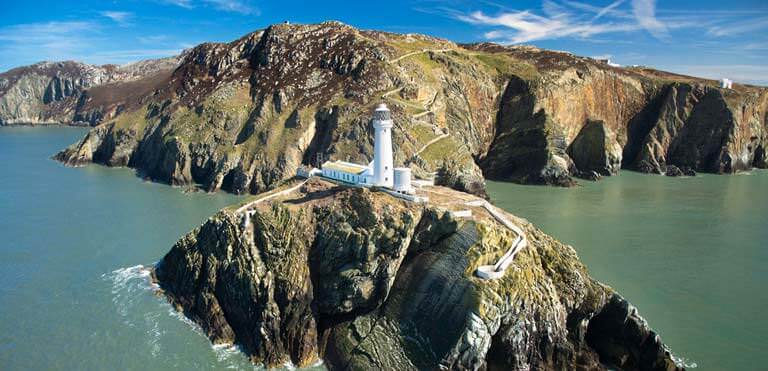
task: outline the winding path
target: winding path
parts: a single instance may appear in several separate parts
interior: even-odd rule
[[[421,49],[423,50],[419,50],[407,53],[401,56],[391,60],[388,63],[392,64],[397,62],[405,58],[415,55],[429,52],[442,53],[450,51],[452,49]]]
[[[249,208],[261,202],[283,195],[290,193],[298,189],[309,181],[310,177],[302,182],[290,188],[274,193],[264,196],[256,200],[250,202],[242,206],[236,210],[236,213],[241,213],[245,211]]]
[[[386,92],[382,94],[381,98],[386,98],[390,95],[398,92],[402,90],[403,89],[402,85],[401,87],[396,88],[392,90]]]
[[[449,136],[449,134],[448,133],[444,133],[434,138],[425,144],[417,151],[411,156],[414,157],[419,155],[430,146],[440,140],[445,138]]]

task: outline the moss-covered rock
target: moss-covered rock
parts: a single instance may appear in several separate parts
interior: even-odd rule
[[[254,362],[276,367],[288,361],[303,367],[322,358],[330,369],[605,369],[612,366],[630,370],[673,369],[677,367],[661,342],[632,308],[609,288],[590,278],[573,249],[546,235],[527,222],[507,214],[508,218],[523,227],[529,243],[500,280],[483,281],[473,275],[478,266],[495,262],[517,236],[481,208],[474,208],[473,219],[455,219],[450,213],[459,202],[479,199],[444,187],[433,187],[434,200],[428,205],[412,204],[382,192],[342,187],[314,179],[295,192],[270,201],[220,213],[179,241],[156,267],[155,276],[170,301],[203,329],[214,342],[238,343]]]

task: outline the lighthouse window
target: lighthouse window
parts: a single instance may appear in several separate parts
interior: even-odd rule
[[[388,170],[388,166],[385,166],[385,170]]]

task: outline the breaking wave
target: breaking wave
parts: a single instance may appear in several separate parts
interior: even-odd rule
[[[149,297],[159,287],[150,280],[151,272],[150,267],[141,265],[119,268],[101,277],[111,282],[112,302],[123,324],[129,327],[143,329],[147,336],[147,341],[150,348],[150,353],[155,357],[159,356],[162,350],[161,339],[165,332],[161,327],[159,319],[160,313],[149,310],[144,305]]]
[[[200,327],[175,309],[163,298],[155,294],[159,289],[158,285],[151,280],[151,266],[145,265],[137,265],[129,267],[121,268],[102,275],[103,279],[111,284],[112,302],[121,321],[124,325],[145,333],[149,351],[154,358],[161,357],[164,349],[164,344],[171,340],[167,331],[162,325],[169,317],[187,324],[197,335],[207,338]],[[252,365],[244,360],[244,356],[236,346],[223,344],[210,345],[215,357],[215,362],[219,367],[223,366],[229,369],[254,369]]]
[[[671,353],[672,359],[678,367],[682,367],[686,369],[693,369],[698,367],[697,363],[691,360],[687,359],[683,357],[676,356],[675,354]]]

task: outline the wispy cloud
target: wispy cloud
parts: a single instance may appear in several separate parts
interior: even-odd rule
[[[104,17],[108,18],[122,26],[129,25],[130,18],[133,18],[134,14],[130,12],[120,11],[103,11],[99,13]]]
[[[19,42],[31,42],[36,43],[54,41],[76,35],[81,32],[85,32],[95,26],[93,23],[82,21],[76,21],[58,22],[54,21],[52,22],[35,23],[11,25],[0,28],[0,41]]]
[[[246,1],[236,0],[203,0],[207,3],[213,5],[216,9],[229,12],[233,12],[248,15],[258,15],[259,13],[258,9]]]
[[[159,3],[164,4],[173,5],[189,9],[193,8],[193,5],[191,0],[155,0]]]
[[[708,32],[714,36],[731,36],[761,30],[768,29],[768,17],[760,17],[755,19],[748,19],[738,23],[732,23],[723,25],[719,25],[711,27]]]
[[[625,0],[618,0],[616,1],[615,1],[609,5],[603,8],[598,10],[596,14],[592,19],[593,22],[606,15],[609,14],[613,13],[614,11],[617,7],[625,2]]]
[[[655,0],[615,0],[602,7],[575,0],[544,0],[539,11],[528,9],[513,9],[496,7],[498,12],[492,15],[483,11],[462,12],[450,9],[444,9],[443,14],[468,23],[491,28],[483,34],[488,39],[504,43],[518,43],[565,38],[591,39],[597,35],[644,31],[659,40],[670,41],[672,31],[684,29],[697,29],[715,36],[726,36],[768,29],[768,18],[765,13],[725,10],[711,10],[704,13],[671,10],[661,15]]]
[[[169,56],[177,54],[183,49],[188,46],[179,42],[171,42],[163,37],[149,37],[145,40],[148,44],[146,48],[131,48],[121,49],[121,45],[116,45],[104,32],[110,29],[102,24],[92,21],[55,21],[48,22],[11,25],[0,27],[0,55],[14,56],[12,60],[7,59],[0,64],[0,70],[44,60],[52,61],[73,60],[96,64],[106,64],[110,63],[121,64],[149,58],[156,58]]]
[[[136,49],[101,51],[93,53],[89,55],[89,60],[91,63],[102,64],[121,64],[139,61],[141,60],[165,57],[176,55],[180,53],[183,49],[180,45],[178,48]]]
[[[497,29],[485,33],[486,38],[512,43],[519,43],[540,40],[573,37],[585,38],[600,34],[635,31],[643,28],[639,23],[622,20],[612,20],[597,22],[601,18],[614,11],[623,1],[616,1],[603,8],[597,8],[578,2],[556,3],[552,1],[544,1],[542,8],[544,15],[537,14],[530,10],[512,11],[503,12],[493,16],[477,11],[467,14],[454,14],[455,18],[470,23],[478,25],[497,27]]]
[[[631,4],[633,13],[639,25],[640,25],[655,37],[661,39],[669,37],[667,25],[658,19],[656,17],[656,0],[632,0]]]
[[[143,44],[147,44],[156,45],[156,44],[165,42],[169,40],[169,36],[168,35],[164,35],[160,34],[162,35],[158,35],[138,36],[137,39],[138,41]]]
[[[460,11],[455,8],[433,8],[431,12],[472,24],[482,31],[483,38],[500,43],[511,44],[562,39],[576,40],[582,43],[610,45],[610,49],[587,47],[588,53],[607,57],[609,53],[624,63],[661,63],[660,67],[691,75],[718,78],[726,76],[736,81],[768,85],[768,66],[760,65],[768,55],[768,45],[764,36],[768,30],[768,13],[765,8],[733,9],[724,4],[722,8],[712,8],[693,11],[680,7],[660,8],[657,0],[603,0],[601,5],[581,0],[542,0],[540,8],[516,9],[487,2],[453,3],[458,7],[469,7],[469,11]],[[648,46],[656,56],[630,55],[629,51]],[[711,65],[695,66],[697,60],[708,60]],[[679,65],[669,65],[669,61],[681,61]],[[658,46],[657,40],[662,41],[662,46]],[[647,40],[647,35],[656,40]],[[693,55],[706,56],[701,59]]]
[[[197,2],[192,0],[157,0],[159,3],[173,5],[189,9],[194,8],[199,5],[209,5],[216,9],[221,11],[237,13],[245,15],[259,15],[260,13],[257,7],[256,7],[248,0],[198,0]]]
[[[18,59],[31,56],[38,56],[38,59],[65,59],[74,57],[79,52],[88,48],[93,42],[92,33],[100,27],[96,24],[91,22],[77,21],[67,21],[63,22],[47,22],[11,25],[0,28],[0,54],[11,55]]]

